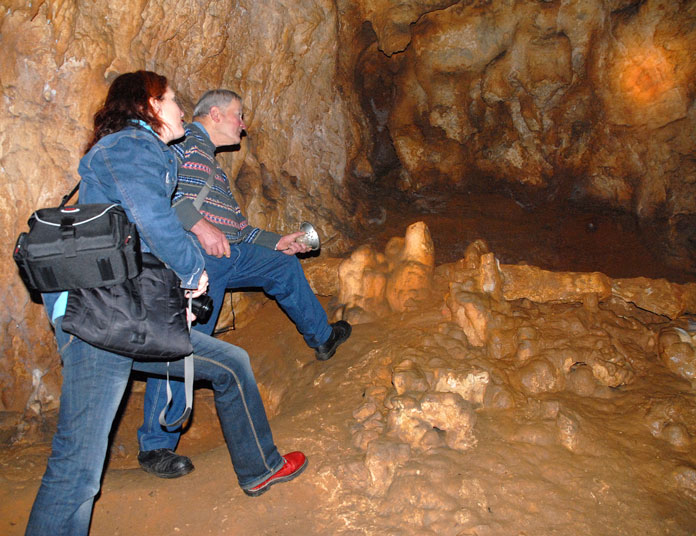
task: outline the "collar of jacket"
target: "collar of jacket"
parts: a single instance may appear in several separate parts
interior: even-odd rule
[[[157,136],[156,132],[155,132],[151,126],[144,121],[139,119],[135,120],[132,120],[132,124],[143,128],[149,131],[153,134]]]

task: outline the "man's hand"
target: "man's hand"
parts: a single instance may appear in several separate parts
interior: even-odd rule
[[[311,248],[305,244],[302,244],[295,241],[299,236],[304,236],[305,232],[300,231],[283,236],[275,246],[275,249],[289,255],[294,255],[298,253],[305,253],[311,250]]]
[[[220,258],[224,256],[230,258],[230,245],[224,233],[204,218],[203,218],[191,227],[191,231],[195,234],[204,250],[208,254]]]

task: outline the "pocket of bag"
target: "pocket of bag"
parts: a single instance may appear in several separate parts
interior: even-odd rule
[[[178,279],[175,274],[163,266],[144,266],[140,275],[119,285],[70,291],[63,321],[63,330],[96,347],[136,359],[151,360],[173,360],[189,355],[193,350],[186,320],[183,290],[178,288],[178,299],[171,300],[177,295],[172,285],[178,286]]]

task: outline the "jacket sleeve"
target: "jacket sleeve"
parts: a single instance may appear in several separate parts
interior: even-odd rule
[[[196,288],[204,267],[204,260],[192,237],[185,232],[171,204],[172,183],[177,181],[176,175],[172,176],[170,170],[177,169],[167,160],[175,156],[169,151],[163,151],[156,141],[123,136],[112,146],[99,147],[88,164],[98,181],[111,181],[114,185],[105,189],[116,193],[115,201],[122,205],[130,220],[135,223],[141,239],[153,254],[177,274],[185,288]],[[88,186],[82,196],[82,202],[103,202],[90,200]]]
[[[279,234],[269,231],[264,230],[251,226],[247,226],[242,232],[242,242],[254,243],[254,244],[275,250],[274,249],[281,237]]]

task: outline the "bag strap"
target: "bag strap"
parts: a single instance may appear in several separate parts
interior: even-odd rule
[[[208,177],[205,184],[193,202],[194,206],[199,212],[210,191],[214,182],[217,169],[217,165],[213,166]]]
[[[172,399],[172,394],[169,379],[169,361],[167,364],[167,402],[159,416],[159,422],[162,426],[171,427],[179,425],[185,422],[189,417],[192,411],[193,401],[193,388],[194,370],[193,353],[184,358],[184,377],[186,406],[181,416],[173,422],[169,423],[166,422],[166,411],[170,404]],[[193,204],[199,211],[212,186],[214,179],[216,170],[213,169],[204,187],[198,195]],[[78,191],[81,181],[78,181],[71,191],[63,197],[58,208],[63,208],[74,195]],[[189,313],[187,315],[187,326],[190,334],[191,329],[191,322]],[[188,309],[190,313],[193,298],[189,297]]]
[[[61,202],[58,208],[62,208],[66,205],[70,198],[72,198],[77,191],[78,191],[81,181],[78,181],[78,182],[70,192],[64,196],[63,197]]]
[[[183,424],[191,415],[193,403],[193,391],[194,369],[193,353],[184,358],[184,382],[186,406],[180,417],[171,423],[166,422],[166,412],[172,400],[172,395],[169,378],[169,362],[167,362],[167,373],[166,377],[167,381],[167,401],[159,416],[159,424],[164,427],[173,427]],[[190,334],[191,329],[191,316],[192,298],[189,294],[188,304],[187,325]]]
[[[159,418],[159,424],[164,427],[173,427],[181,425],[190,417],[192,411],[193,399],[193,384],[194,370],[193,353],[184,358],[184,382],[186,406],[180,417],[172,422],[166,422],[166,413],[172,399],[172,393],[169,378],[169,361],[167,364],[167,403],[160,413]]]

